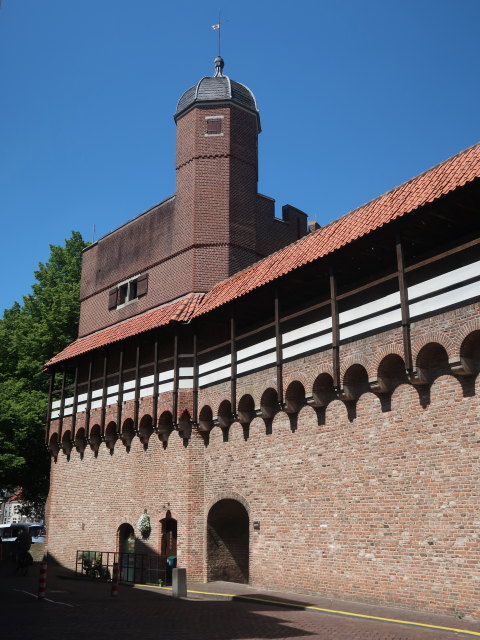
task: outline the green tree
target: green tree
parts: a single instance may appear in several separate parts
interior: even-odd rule
[[[48,492],[49,472],[49,460],[44,443],[45,420],[47,408],[48,378],[44,371],[44,363],[76,338],[79,313],[79,293],[82,251],[86,245],[79,232],[73,232],[63,246],[50,246],[51,252],[48,262],[39,264],[31,293],[23,298],[23,304],[16,303],[5,311],[0,324],[0,488],[7,489],[22,487],[25,500],[35,509],[45,501]]]

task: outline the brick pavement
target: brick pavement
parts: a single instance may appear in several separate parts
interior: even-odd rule
[[[302,638],[316,640],[438,640],[456,637],[471,637],[443,631],[408,627],[398,624],[352,618],[313,611],[285,608],[266,603],[221,599],[208,599],[197,594],[184,600],[175,600],[163,592],[121,586],[119,599],[110,598],[110,584],[73,579],[67,576],[59,576],[57,570],[50,568],[47,597],[52,601],[40,601],[28,594],[36,594],[38,583],[38,566],[34,568],[27,577],[13,575],[12,566],[3,564],[0,568],[1,636],[18,640],[49,640],[53,637],[71,640],[83,640],[87,634],[92,639],[100,638],[120,640],[137,636],[143,640],[254,640]],[[480,630],[476,624],[463,624],[467,628]],[[260,598],[274,597],[267,593],[257,594]],[[451,627],[461,625],[452,618]],[[302,602],[313,603],[309,597]]]

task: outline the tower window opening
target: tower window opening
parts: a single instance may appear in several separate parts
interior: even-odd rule
[[[222,124],[223,116],[218,116],[214,117],[206,117],[206,135],[223,135],[222,130]]]

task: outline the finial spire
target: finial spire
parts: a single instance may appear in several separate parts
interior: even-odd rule
[[[214,77],[223,77],[223,73],[224,61],[222,57],[221,56],[217,56],[214,61],[215,69],[215,73]]]

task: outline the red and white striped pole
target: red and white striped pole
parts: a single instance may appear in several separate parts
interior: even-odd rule
[[[113,566],[112,573],[112,577],[111,596],[113,597],[117,597],[119,593],[119,567],[118,563],[114,563]]]
[[[38,595],[38,599],[44,599],[46,596],[47,572],[47,561],[46,556],[44,556],[40,566],[39,585]]]

